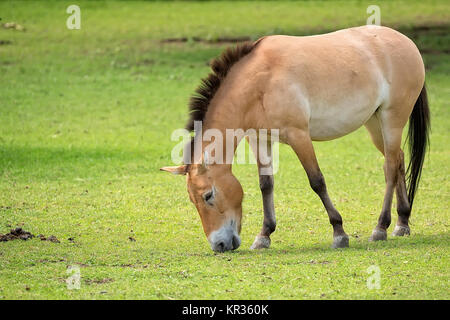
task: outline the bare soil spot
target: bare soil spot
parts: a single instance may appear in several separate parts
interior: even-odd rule
[[[237,43],[246,41],[250,41],[252,38],[249,36],[241,36],[239,37],[220,37],[212,39],[206,39],[199,37],[192,37],[168,38],[162,40],[161,42],[164,43],[184,43],[189,41],[207,43],[215,43],[219,44],[224,43]]]
[[[23,240],[27,240],[36,237],[31,233],[26,231],[19,227],[18,228],[12,229],[11,229],[9,233],[5,234],[0,234],[0,242],[5,242],[19,239]],[[41,239],[41,241],[48,241],[56,243],[60,243],[60,241],[53,235],[47,237],[41,234],[37,236],[37,237]]]
[[[2,27],[6,29],[10,29],[19,31],[23,31],[27,30],[21,25],[17,23],[13,22],[7,22],[2,25]]]
[[[323,261],[311,260],[307,262],[310,264],[320,264],[324,265],[332,263],[329,261],[325,261],[327,260]]]
[[[440,22],[432,25],[422,25],[409,27],[401,26],[390,26],[393,28],[408,36],[410,38],[417,43],[419,38],[427,37],[431,36],[443,39],[448,36],[450,29],[450,25],[444,22]],[[217,38],[208,39],[195,36],[193,37],[166,38],[161,40],[161,43],[187,43],[188,41],[212,44],[232,44],[241,42],[250,41],[254,38],[250,36],[241,36],[233,37],[221,36]],[[441,49],[439,48],[434,48],[420,47],[420,52],[428,54],[450,54],[450,49],[446,48]],[[328,31],[320,31],[310,31],[305,33],[299,32],[298,35],[306,35],[324,33]],[[329,30],[330,32],[335,30]]]
[[[87,285],[98,284],[102,284],[114,282],[114,279],[110,278],[104,278],[102,279],[86,279],[85,282]]]
[[[39,235],[38,237],[42,240],[40,241],[48,241],[56,243],[60,243],[60,241],[53,235],[52,235],[48,237],[47,237],[43,235]]]
[[[0,242],[3,242],[15,240],[17,239],[26,240],[30,239],[34,237],[34,235],[29,232],[25,231],[21,228],[17,228],[15,229],[11,229],[10,233],[4,234],[0,234]]]

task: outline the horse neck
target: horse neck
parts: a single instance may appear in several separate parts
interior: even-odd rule
[[[243,110],[243,108],[229,103],[215,104],[203,122],[202,135],[203,133],[202,153],[204,156],[204,152],[210,150],[213,146],[212,144],[216,143],[217,150],[222,150],[223,160],[223,165],[231,169],[232,160],[238,146],[243,136],[239,136],[235,137],[233,134],[240,130],[245,131],[245,124]],[[215,142],[215,139],[221,139],[223,143]]]

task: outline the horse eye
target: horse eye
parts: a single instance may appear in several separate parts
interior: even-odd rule
[[[204,194],[203,193],[203,198],[206,203],[210,205],[214,205],[213,204],[212,202],[214,198],[214,193],[212,189],[211,191],[209,191]]]

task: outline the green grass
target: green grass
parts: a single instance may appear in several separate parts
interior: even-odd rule
[[[161,39],[177,37],[200,37],[213,40],[221,36],[259,36],[276,33],[304,35],[364,24],[367,18],[366,9],[371,2],[207,2],[203,3],[153,2],[79,2],[82,14],[82,30],[72,31],[65,28],[67,2],[0,2],[0,23],[15,21],[26,27],[26,32],[0,28],[0,40],[12,42],[0,46],[0,234],[18,225],[35,234],[56,235],[61,244],[37,240],[0,242],[0,299],[7,299],[322,299],[449,299],[449,174],[450,90],[449,28],[450,4],[444,1],[379,1],[382,24],[393,26],[412,36],[424,53],[432,116],[431,148],[424,165],[422,181],[413,211],[410,237],[372,244],[367,241],[378,217],[384,192],[383,159],[371,143],[364,128],[339,140],[314,144],[332,198],[343,217],[346,231],[350,236],[350,249],[331,250],[332,230],[320,201],[310,189],[304,172],[290,147],[280,146],[280,169],[275,178],[275,203],[278,225],[269,250],[255,252],[248,249],[262,224],[262,206],[255,166],[235,165],[234,170],[245,191],[242,245],[235,253],[215,254],[211,251],[202,230],[198,214],[188,198],[184,179],[159,172],[159,167],[170,164],[171,132],[185,124],[188,98],[208,70],[207,62],[225,48],[224,44],[194,42],[163,44]],[[80,265],[82,281],[80,290],[68,290],[65,283],[67,266]],[[369,290],[366,285],[367,267],[377,265],[381,271],[381,290]],[[432,26],[429,30],[417,26]]]

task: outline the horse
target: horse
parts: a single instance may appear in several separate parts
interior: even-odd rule
[[[223,133],[228,129],[278,129],[280,142],[291,146],[306,171],[310,186],[323,203],[333,229],[332,249],[349,247],[349,237],[344,231],[342,217],[329,197],[324,177],[318,165],[312,141],[329,141],[346,135],[365,125],[373,143],[384,156],[385,192],[380,216],[369,241],[387,240],[387,230],[390,225],[393,194],[396,193],[398,219],[392,236],[410,235],[409,219],[421,175],[424,158],[429,142],[430,115],[425,84],[425,68],[420,52],[411,39],[391,28],[380,26],[360,26],[325,34],[301,37],[281,35],[266,36],[254,42],[247,42],[227,49],[211,63],[212,72],[205,78],[190,100],[190,116],[186,129],[193,131],[195,122],[201,121],[204,129],[213,128]],[[231,170],[232,163],[220,163],[208,160],[211,156],[205,151],[209,143],[202,143],[200,156],[186,156],[183,165],[164,167],[159,170],[186,176],[189,198],[198,210],[204,231],[213,251],[222,252],[240,247],[243,189]],[[261,172],[274,166],[272,160],[263,163],[256,154],[264,216],[262,229],[253,242],[251,249],[270,248],[270,236],[276,229],[273,173]],[[405,171],[404,153],[401,148],[402,132],[409,119],[407,138],[410,154],[410,163]],[[201,140],[201,132],[195,132],[190,145]],[[265,140],[271,153],[273,142],[270,136]],[[232,151],[236,151],[237,143]]]

